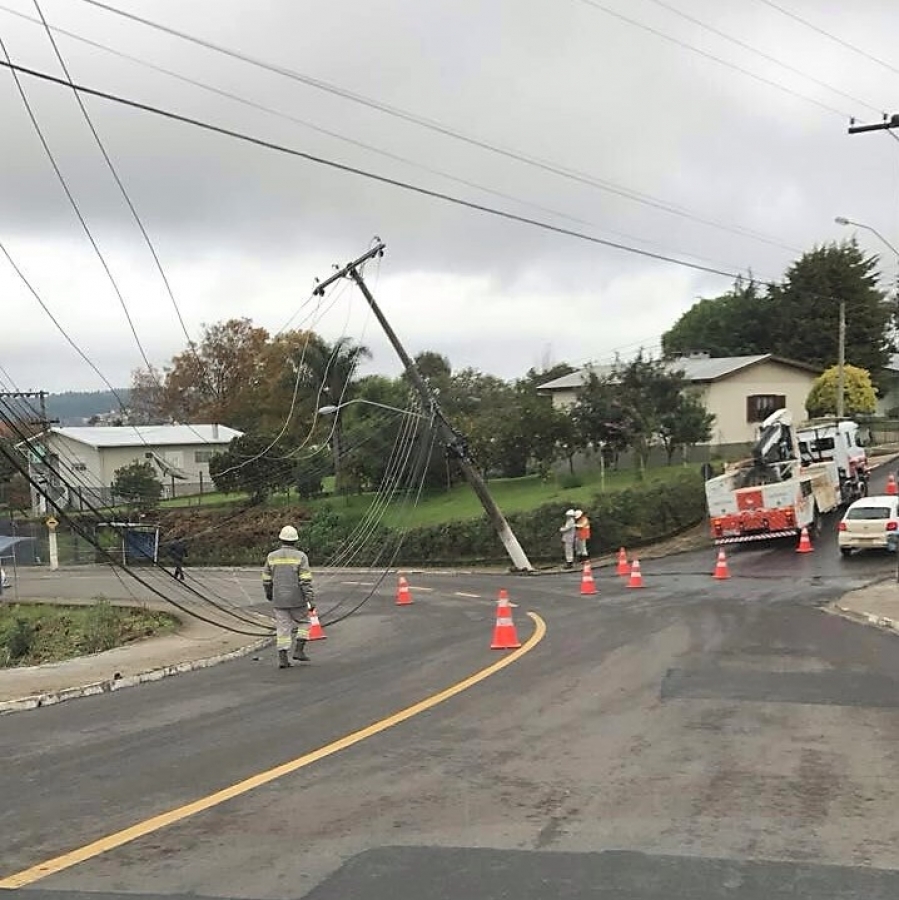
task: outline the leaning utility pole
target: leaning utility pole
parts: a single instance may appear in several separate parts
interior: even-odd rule
[[[465,477],[480,501],[498,534],[512,562],[514,569],[520,571],[533,571],[531,564],[509,525],[470,458],[466,441],[446,420],[428,386],[384,315],[367,286],[358,267],[376,256],[382,256],[386,245],[378,239],[376,246],[317,285],[314,293],[321,296],[330,284],[343,277],[349,277],[356,283],[402,362],[411,382],[420,395],[424,408],[432,411],[438,424],[440,435],[447,448],[455,457]]]

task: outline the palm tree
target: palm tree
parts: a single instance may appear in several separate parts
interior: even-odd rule
[[[337,406],[352,398],[353,378],[359,360],[372,358],[370,350],[366,346],[354,344],[351,338],[343,336],[331,344],[319,337],[313,338],[306,349],[303,365],[306,375],[306,383],[315,392],[321,401],[318,406],[329,404]],[[341,473],[342,425],[340,413],[336,412],[332,427],[330,439],[335,479],[335,493],[339,493],[343,487]]]

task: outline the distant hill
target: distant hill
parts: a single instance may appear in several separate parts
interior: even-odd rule
[[[86,424],[90,417],[119,410],[119,402],[111,391],[97,391],[93,392],[66,392],[58,394],[50,394],[47,399],[48,417],[58,419],[62,425],[74,426]],[[127,406],[130,396],[130,389],[117,389],[117,394]]]

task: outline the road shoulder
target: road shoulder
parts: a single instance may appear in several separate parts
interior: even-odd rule
[[[185,617],[176,632],[125,645],[103,652],[55,663],[0,669],[0,715],[52,705],[71,699],[105,693],[222,663],[260,650],[272,642],[270,637],[256,637],[227,631],[216,625]]]

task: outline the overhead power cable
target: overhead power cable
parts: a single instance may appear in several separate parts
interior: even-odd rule
[[[814,105],[845,120],[852,115],[832,106],[743,67],[710,53],[660,30],[616,11],[594,0],[573,0],[614,18],[694,53],[740,73],[759,82]],[[94,3],[97,0],[83,0],[83,2]]]
[[[865,108],[877,114],[882,114],[884,110],[852,95],[794,66],[763,51],[740,39],[728,34],[714,26],[710,25],[662,0],[649,0],[654,4],[691,23],[770,62],[823,88],[832,92],[857,105]]]
[[[779,12],[783,15],[799,23],[845,48],[887,69],[895,74],[899,74],[899,67],[892,64],[880,58],[840,37],[829,32],[797,14],[770,0],[757,0],[761,3]]]
[[[115,566],[120,565],[113,555],[90,535],[79,520],[68,514],[67,510],[46,493],[19,459],[4,444],[0,443],[0,453],[26,480],[32,488],[43,495],[54,508],[56,515],[77,534],[90,544],[111,564]],[[154,595],[170,604],[183,613],[220,628],[240,634],[259,637],[268,637],[271,631],[249,631],[218,622],[168,596],[136,572],[133,568],[121,566],[123,570]],[[7,417],[5,413],[0,410],[0,418],[10,427],[17,431],[15,422]],[[217,605],[190,589],[206,602]],[[234,615],[233,610],[221,609],[228,615]]]
[[[796,248],[788,247],[776,239],[753,230],[716,221],[672,203],[566,166],[510,148],[501,146],[465,133],[437,120],[422,116],[310,76],[296,70],[273,64],[124,10],[96,0],[81,0],[85,3],[212,51],[325,92],[478,148],[587,186],[725,231],[795,252]]]
[[[342,163],[231,129],[105,91],[69,82],[38,70],[1,60],[0,66],[48,82],[74,88],[83,93],[249,143],[309,161],[313,163],[452,204],[598,245],[732,279],[738,277],[737,273],[720,268],[694,263],[665,254],[651,251],[552,224],[485,205]]]
[[[199,362],[194,342],[188,330],[179,305],[156,248],[117,170],[79,93],[73,90],[73,94],[79,106],[82,115],[112,176],[151,255],[161,280],[174,310],[181,329],[196,359],[202,378],[203,368]],[[72,81],[71,74],[59,47],[53,35],[53,30],[46,19],[38,0],[33,0],[34,5],[58,61],[67,80]]]
[[[144,362],[148,369],[152,370],[151,364],[139,337],[128,307],[115,278],[70,188],[68,183],[59,166],[33,110],[17,72],[11,67],[12,74],[17,88],[31,122],[43,149],[72,208],[112,287],[122,309],[130,330]],[[11,62],[5,43],[0,36],[0,48],[7,63]]]
[[[92,497],[102,495],[102,485],[90,485],[79,471],[73,467],[74,462],[62,448],[56,447],[55,454],[57,465],[51,469],[68,496],[77,495],[86,511],[98,521],[117,521],[119,511],[110,504],[95,504]],[[193,594],[196,598],[247,625],[258,626],[260,622],[232,605],[229,601],[212,591],[201,592],[186,584],[178,584],[179,588]],[[35,437],[25,433],[16,420],[23,418],[9,398],[0,398],[0,420],[4,421],[11,432],[29,447]],[[153,574],[164,576],[167,587],[173,587],[170,573],[154,559],[146,557],[150,567],[147,577]],[[27,399],[23,398],[18,401],[19,408],[24,410],[26,417],[33,418],[38,412]],[[58,502],[46,492],[41,492],[53,506]],[[96,540],[90,543],[96,547]],[[216,599],[210,599],[209,594]]]
[[[651,251],[555,225],[441,192],[316,155],[261,138],[98,89],[68,82],[42,71],[0,60],[0,67],[5,67],[44,81],[75,89],[83,93],[179,122],[320,165],[454,205],[594,244],[694,270],[722,276],[734,280],[740,278],[750,279],[759,285],[776,286],[776,280],[755,278],[749,270],[744,274],[718,267],[699,264],[666,254]],[[824,300],[838,302],[836,297],[810,294]]]

